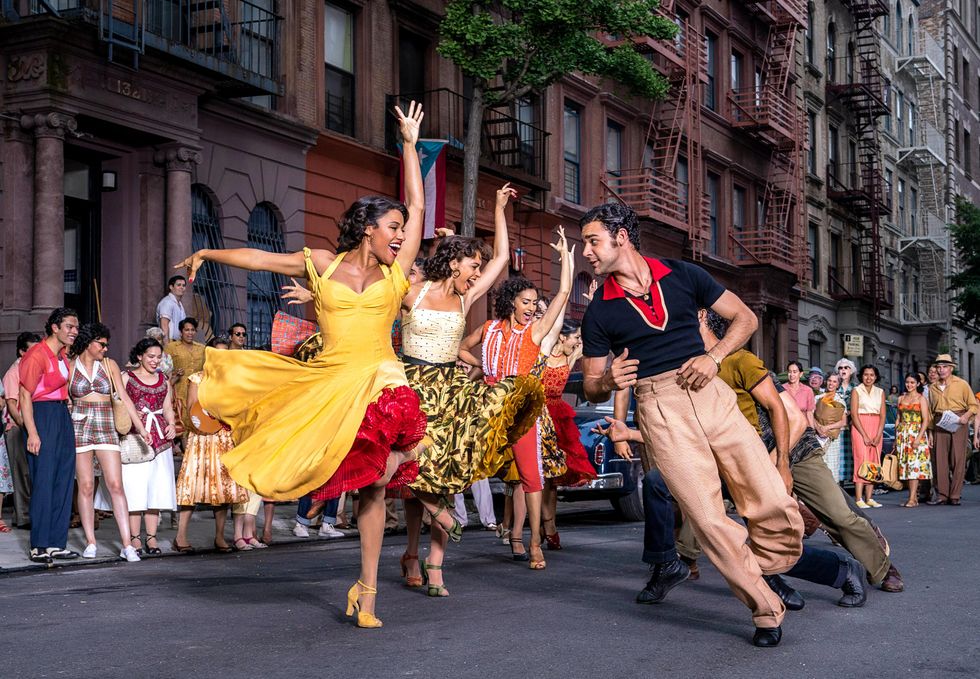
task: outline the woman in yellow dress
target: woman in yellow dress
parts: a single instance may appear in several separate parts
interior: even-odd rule
[[[255,249],[201,250],[177,266],[187,268],[190,281],[205,261],[308,279],[324,344],[320,353],[310,363],[265,351],[237,352],[208,351],[199,396],[202,408],[231,426],[235,447],[221,459],[235,481],[272,500],[294,499],[322,486],[340,492],[360,489],[359,527],[361,548],[361,576],[348,592],[348,616],[356,612],[359,627],[381,627],[374,614],[378,563],[383,536],[385,487],[392,478],[402,485],[417,477],[416,455],[423,446],[426,418],[391,346],[390,329],[409,286],[405,273],[415,260],[422,239],[424,192],[416,144],[423,112],[413,101],[407,114],[395,108],[403,140],[406,204],[378,196],[363,197],[350,206],[341,219],[337,253],[306,248],[301,253],[277,254]]]

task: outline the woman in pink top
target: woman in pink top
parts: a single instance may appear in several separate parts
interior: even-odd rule
[[[783,385],[785,389],[792,397],[806,418],[808,426],[815,429],[815,422],[814,418],[815,406],[815,397],[813,391],[809,385],[801,382],[803,371],[802,364],[797,361],[790,361],[787,367],[788,382]]]

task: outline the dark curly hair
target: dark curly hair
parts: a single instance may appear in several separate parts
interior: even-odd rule
[[[45,324],[45,332],[47,336],[52,336],[54,332],[53,326],[63,324],[64,320],[70,317],[74,317],[78,320],[78,313],[73,309],[65,307],[61,307],[53,310],[49,315]]]
[[[408,212],[406,207],[402,202],[381,196],[372,195],[360,198],[347,209],[341,218],[339,224],[340,234],[337,249],[338,253],[349,251],[359,247],[365,235],[367,226],[376,225],[383,215],[392,210],[398,210],[402,215],[404,220],[408,220]]]
[[[637,215],[631,207],[617,203],[607,203],[592,208],[586,212],[579,222],[580,228],[584,228],[588,223],[599,221],[611,236],[615,237],[620,229],[626,230],[629,241],[636,249],[640,250],[639,225]]]
[[[479,254],[483,263],[493,256],[492,249],[484,242],[477,238],[454,236],[445,239],[441,242],[433,255],[426,259],[423,265],[423,270],[426,280],[433,281],[444,280],[452,275],[452,269],[450,265],[451,261],[460,261],[467,257],[474,258]]]
[[[16,339],[16,349],[18,357],[22,356],[28,349],[30,345],[38,343],[43,340],[38,333],[27,331],[19,333]]]
[[[147,337],[140,340],[131,350],[129,356],[129,362],[132,364],[139,364],[139,358],[145,354],[150,349],[155,347],[163,350],[162,344],[155,339]]]
[[[94,322],[82,324],[79,329],[78,334],[73,343],[68,350],[68,354],[69,358],[76,358],[82,354],[93,341],[102,338],[106,340],[110,340],[110,329],[102,323]]]
[[[227,346],[231,345],[230,338],[226,335],[214,335],[211,339],[207,341],[206,346],[213,348],[219,344],[223,344]]]
[[[723,317],[712,309],[706,309],[707,316],[706,323],[707,327],[719,340],[724,339],[730,326],[731,322]]]
[[[508,319],[515,309],[514,302],[515,298],[522,292],[529,289],[537,290],[536,286],[529,280],[523,277],[512,277],[503,282],[496,290],[494,296],[494,313],[496,318],[502,320]]]
[[[569,336],[573,334],[580,329],[581,325],[580,321],[572,318],[566,318],[563,323],[562,327],[560,331],[560,335]]]

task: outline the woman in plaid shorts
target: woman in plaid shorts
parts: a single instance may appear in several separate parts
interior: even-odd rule
[[[112,386],[123,384],[117,363],[106,357],[109,344],[110,330],[100,322],[82,325],[69,351],[69,357],[72,361],[69,385],[76,449],[76,475],[78,483],[78,508],[87,545],[83,553],[83,558],[96,558],[97,548],[94,527],[95,511],[94,507],[95,481],[93,454],[102,469],[103,479],[112,501],[113,514],[118,527],[123,546],[120,556],[130,562],[141,561],[132,545],[128,517],[129,510],[122,483],[119,440],[114,422],[111,402]],[[125,389],[116,389],[132,418],[134,433],[150,440]]]

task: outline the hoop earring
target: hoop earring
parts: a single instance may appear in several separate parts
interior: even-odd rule
[[[452,278],[456,279],[457,278],[460,276],[460,271],[457,269],[452,271]]]

